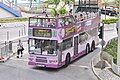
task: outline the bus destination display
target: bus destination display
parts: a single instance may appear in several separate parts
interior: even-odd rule
[[[33,36],[38,37],[52,37],[52,33],[51,29],[34,29],[33,32]]]

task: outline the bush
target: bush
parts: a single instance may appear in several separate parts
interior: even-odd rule
[[[110,41],[112,42],[108,44],[104,50],[106,52],[112,56],[113,57],[113,61],[116,65],[117,61],[117,52],[118,40],[113,40],[115,41]]]
[[[3,19],[0,19],[0,23],[7,23],[14,22],[18,22],[27,21],[29,19],[27,18],[11,18],[5,19],[7,18]]]
[[[115,23],[119,20],[116,18],[112,18],[108,19],[105,19],[101,21],[105,24],[110,24]]]

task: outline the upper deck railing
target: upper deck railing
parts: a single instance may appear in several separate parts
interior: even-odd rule
[[[81,22],[81,23],[90,19],[96,18],[98,15],[98,13],[90,12],[92,13],[88,12],[80,12],[73,15],[63,16],[53,17],[49,16],[45,16],[41,15],[43,16],[38,16],[30,17],[29,20],[29,27],[38,28],[60,28],[67,27],[71,25],[73,25],[77,22]],[[80,19],[83,18],[82,20]],[[81,16],[82,14],[82,18]]]

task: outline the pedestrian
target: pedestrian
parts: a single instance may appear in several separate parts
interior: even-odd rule
[[[83,14],[80,14],[79,19],[81,21],[85,20],[84,19],[84,18]]]
[[[21,56],[22,58],[24,47],[23,49],[23,45],[20,39],[19,42],[17,46],[17,57],[18,59],[21,52]]]

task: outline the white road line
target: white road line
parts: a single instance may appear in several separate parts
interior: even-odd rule
[[[89,69],[90,67],[89,66],[77,65],[69,65],[75,67],[79,67]]]

